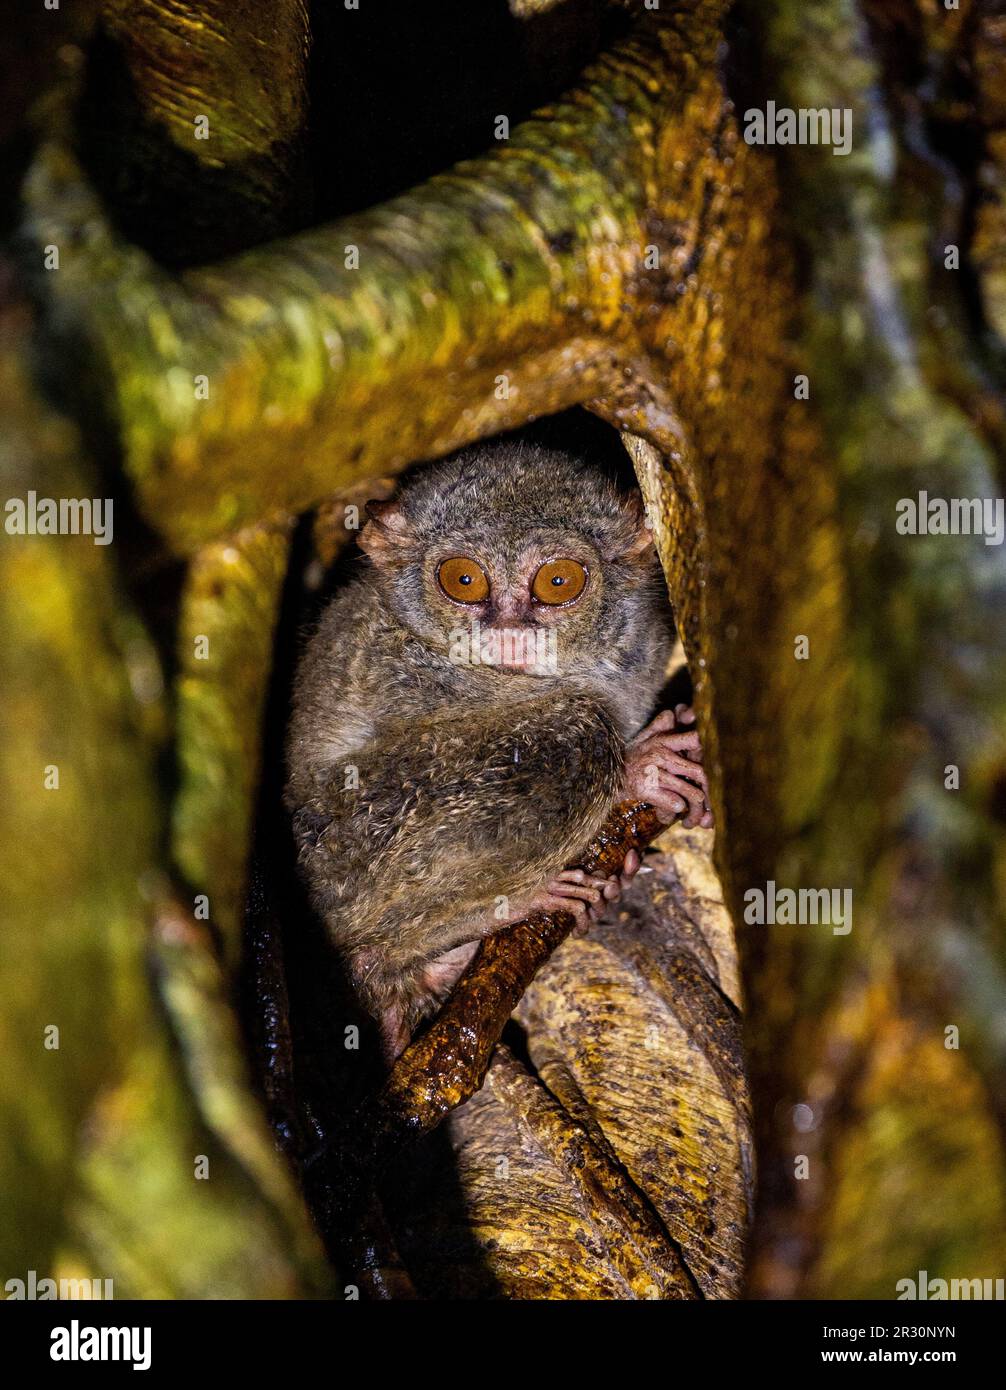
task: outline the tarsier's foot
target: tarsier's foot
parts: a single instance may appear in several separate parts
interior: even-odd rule
[[[563,869],[538,892],[508,904],[509,912],[502,918],[494,911],[490,930],[497,930],[522,920],[534,912],[569,912],[575,917],[575,933],[584,935],[609,904],[616,901],[640,868],[641,858],[637,851],[629,850],[621,874],[607,877],[592,875],[579,868]],[[486,931],[484,926],[478,938],[455,947],[427,962],[414,981],[411,994],[383,1007],[377,1016],[382,1054],[387,1065],[393,1064],[409,1044],[415,1027],[424,1015],[431,1013],[447,998],[457,981],[471,962]]]
[[[638,870],[640,863],[639,855],[633,850],[627,858],[621,875],[603,876],[593,875],[580,868],[563,869],[529,900],[524,914],[537,911],[571,913],[575,919],[574,932],[585,934],[591,923],[599,919],[608,905],[620,897],[622,890]]]
[[[662,711],[632,741],[627,749],[622,795],[647,801],[669,822],[684,813],[683,824],[688,827],[713,825],[713,815],[708,799],[708,786],[705,772],[701,765],[702,753],[698,732],[685,726],[695,723],[695,713],[690,707],[680,704],[675,709]]]
[[[423,968],[394,972],[383,953],[374,949],[362,949],[350,955],[347,962],[350,979],[357,997],[377,1023],[380,1051],[386,1064],[391,1065],[409,1044],[416,1021],[421,1017],[424,987]]]
[[[398,1005],[393,1005],[386,1008],[377,1019],[382,1057],[386,1065],[391,1066],[406,1048],[411,1040],[411,1029],[406,1019],[405,1009]]]
[[[462,944],[443,953],[427,963],[422,973],[422,985],[430,997],[442,1002],[449,994],[453,987],[473,958],[480,942],[476,939]]]
[[[453,948],[428,961],[412,974],[408,982],[402,979],[397,996],[376,1011],[382,1056],[387,1064],[393,1064],[408,1045],[416,1028],[423,1018],[435,1013],[447,998],[476,953],[479,943],[478,938]]]

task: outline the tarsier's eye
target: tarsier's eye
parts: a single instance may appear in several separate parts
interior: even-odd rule
[[[443,561],[438,570],[438,581],[443,592],[453,601],[473,604],[484,602],[489,594],[489,581],[481,566],[474,560],[468,557],[458,556]]]
[[[547,562],[539,568],[532,582],[532,594],[538,602],[549,605],[559,605],[571,602],[580,596],[586,585],[588,576],[586,567],[571,558],[558,558]]]

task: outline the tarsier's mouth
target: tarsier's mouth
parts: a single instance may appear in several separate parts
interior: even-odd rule
[[[555,674],[558,668],[558,644],[555,629],[535,626],[521,626],[510,628],[484,627],[476,620],[470,627],[457,634],[458,640],[452,644],[452,659],[456,664],[488,666],[500,669],[528,674]]]
[[[483,660],[505,669],[526,670],[540,666],[545,652],[539,649],[545,645],[539,641],[539,632],[532,629],[499,630],[495,628],[486,634],[488,640],[484,648]]]

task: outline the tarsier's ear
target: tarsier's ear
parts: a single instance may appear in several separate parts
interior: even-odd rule
[[[364,505],[369,519],[358,536],[358,544],[376,564],[392,563],[412,537],[398,500],[385,501],[371,500]]]
[[[629,559],[636,558],[646,553],[655,542],[640,493],[633,493],[628,498],[624,509],[626,518],[629,523],[627,530],[629,534],[628,544],[619,545],[619,557]]]

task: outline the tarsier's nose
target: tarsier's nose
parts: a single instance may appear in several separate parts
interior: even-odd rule
[[[489,611],[486,617],[486,623],[493,627],[516,627],[524,625],[534,627],[531,597],[525,588],[509,587],[500,591],[494,592]]]
[[[537,631],[529,595],[525,588],[509,585],[494,592],[490,610],[485,616],[482,627],[483,645],[488,663],[510,670],[525,670],[538,665]]]

